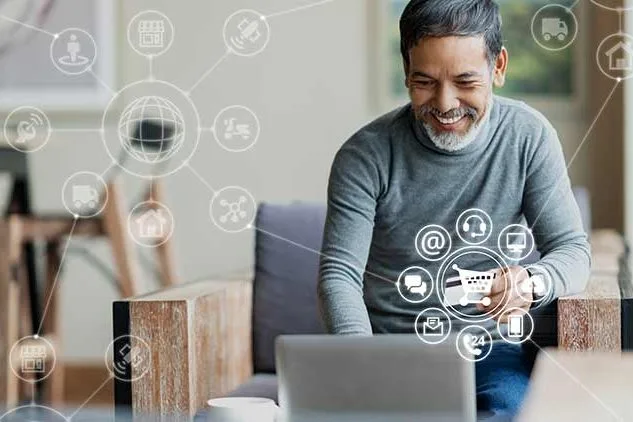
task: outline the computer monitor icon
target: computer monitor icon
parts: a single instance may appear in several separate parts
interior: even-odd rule
[[[513,253],[519,254],[524,252],[527,247],[527,236],[525,232],[511,232],[506,234],[506,246],[509,251]]]

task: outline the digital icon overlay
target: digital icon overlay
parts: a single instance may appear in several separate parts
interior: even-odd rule
[[[434,344],[439,344],[445,341],[450,335],[452,326],[450,317],[445,311],[439,308],[429,307],[420,312],[415,320],[414,329],[419,339],[425,343],[433,345]]]
[[[401,273],[397,282],[397,288],[400,295],[405,301],[412,303],[421,303],[430,297],[434,290],[434,284],[432,275],[429,271],[421,267],[410,267]]]
[[[493,346],[492,341],[492,337],[486,329],[477,325],[469,325],[471,326],[464,327],[458,334],[456,338],[456,345],[459,355],[464,359],[471,362],[478,362],[484,360],[490,353]]]
[[[106,367],[113,377],[124,382],[132,382],[141,379],[147,372],[151,365],[151,349],[146,341],[136,336],[125,335],[116,338],[109,344],[105,354]]]

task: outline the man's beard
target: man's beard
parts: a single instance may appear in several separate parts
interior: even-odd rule
[[[416,120],[423,126],[434,145],[439,149],[450,152],[456,152],[462,150],[472,143],[480,133],[482,128],[488,119],[491,111],[493,100],[491,95],[484,117],[477,122],[477,110],[468,106],[461,107],[451,110],[446,113],[442,113],[438,110],[428,105],[424,105],[415,110]],[[442,118],[446,118],[465,117],[473,121],[466,133],[462,134],[454,132],[439,132],[434,129],[432,125],[426,122],[423,118],[435,119],[434,113]]]

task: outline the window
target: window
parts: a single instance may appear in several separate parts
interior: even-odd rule
[[[576,72],[574,72],[574,45],[560,51],[550,51],[543,48],[536,43],[532,36],[532,19],[540,8],[552,3],[544,0],[499,0],[502,15],[504,43],[509,52],[510,58],[510,63],[505,87],[498,92],[503,95],[514,96],[545,96],[570,97],[574,94],[576,82]],[[569,7],[574,3],[570,0],[558,1],[560,5]]]

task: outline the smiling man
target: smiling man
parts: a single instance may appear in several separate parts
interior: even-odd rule
[[[487,211],[497,229],[513,224],[526,224],[532,228],[541,258],[534,266],[550,276],[553,285],[537,306],[544,306],[561,296],[583,291],[590,270],[590,252],[556,132],[542,115],[520,102],[493,95],[493,88],[503,86],[510,57],[503,45],[499,7],[493,0],[412,0],[401,18],[401,41],[406,83],[412,102],[368,124],[343,145],[333,162],[328,189],[328,208],[320,268],[319,295],[326,325],[331,333],[347,335],[413,333],[416,315],[425,308],[443,306],[436,293],[420,306],[401,299],[394,282],[405,268],[422,266],[435,276],[441,263],[424,261],[416,252],[415,236],[422,227],[436,223],[452,233],[453,249],[465,246],[455,234],[455,221],[462,212],[475,207]],[[520,347],[496,339],[489,357],[475,365],[478,409],[513,415],[517,412],[527,387],[531,368]],[[535,297],[518,293],[517,284],[527,279],[527,272],[516,261],[501,269],[492,289],[490,307],[532,309]],[[495,334],[500,311],[480,325]],[[476,255],[469,263],[469,269],[488,270]],[[471,309],[473,315],[487,310],[479,304]],[[496,236],[483,246],[496,249]],[[462,327],[461,321],[454,320],[454,331]]]

